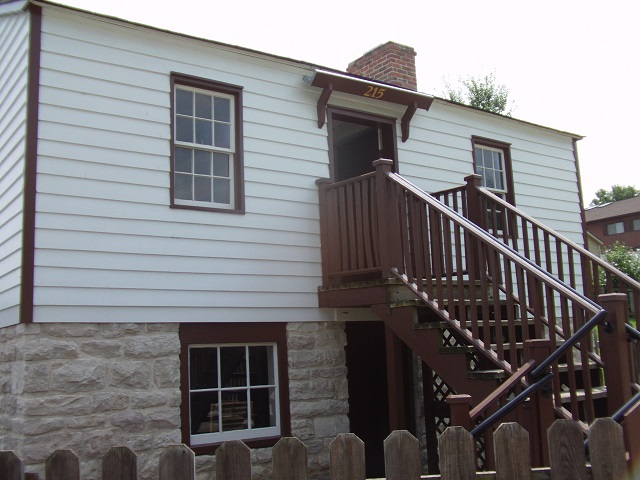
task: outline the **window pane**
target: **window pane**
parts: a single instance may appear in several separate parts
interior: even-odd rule
[[[274,388],[261,388],[259,389],[252,389],[250,393],[251,397],[253,428],[262,428],[276,425],[276,405],[275,398],[276,396]]]
[[[214,202],[226,204],[230,204],[230,180],[226,179],[214,178],[213,180],[214,198]]]
[[[196,119],[196,138],[195,143],[203,145],[212,145],[212,124],[209,120],[204,120]]]
[[[193,121],[191,117],[176,117],[176,140],[179,141],[193,143]]]
[[[230,99],[224,98],[215,97],[214,100],[215,116],[215,120],[220,121],[226,122],[230,122],[231,119],[230,114]]]
[[[218,384],[217,375],[217,349],[213,347],[205,347],[201,348],[189,348],[189,355],[190,383],[190,389],[193,390],[208,388],[217,388]]]
[[[486,170],[485,173],[485,186],[488,188],[495,188],[495,182],[493,172],[490,170]]]
[[[246,359],[245,357],[246,351],[245,347],[242,346],[238,347],[223,347],[220,349],[221,375],[221,387],[226,388],[231,387],[246,386]]]
[[[256,346],[249,348],[250,386],[267,385],[272,385],[274,382],[273,367],[272,363],[273,353],[273,346]]]
[[[622,222],[618,222],[616,223],[608,224],[606,227],[606,233],[609,235],[617,234],[620,233],[624,233],[624,223]]]
[[[211,196],[212,198],[211,189],[211,177],[204,177],[194,176],[194,200],[197,201],[211,202]]]
[[[207,151],[199,150],[194,150],[194,173],[204,175],[211,175],[211,153]]]
[[[228,431],[245,429],[249,428],[248,415],[247,392],[245,389],[240,391],[228,391],[222,393],[222,407],[221,411],[222,427],[222,431]]]
[[[632,223],[632,228],[635,232],[636,231],[640,230],[640,219],[634,219]]]
[[[212,119],[212,107],[211,96],[198,93],[196,93],[195,98],[195,102],[196,116],[201,118]]]
[[[215,432],[219,432],[218,403],[218,392],[198,392],[190,394],[190,422],[191,434],[198,434]]]
[[[496,186],[495,188],[502,190],[504,190],[505,189],[503,184],[502,173],[503,172],[497,171],[495,173],[495,180]]]
[[[174,194],[176,199],[193,200],[192,191],[192,175],[178,174],[176,172],[174,179]]]
[[[215,146],[223,148],[230,148],[231,134],[230,125],[228,124],[215,123]]]
[[[192,154],[192,150],[184,148],[177,147],[174,154],[175,156],[175,163],[174,167],[175,171],[182,172],[192,172],[192,163],[191,158]]]
[[[477,167],[481,167],[483,166],[482,155],[482,150],[477,148],[476,149],[474,153],[475,153],[475,159]]]
[[[229,155],[225,154],[215,153],[213,155],[213,175],[220,177],[229,177]]]
[[[179,114],[193,116],[193,93],[185,90],[177,89],[176,92],[176,112]]]
[[[497,170],[502,170],[501,161],[501,154],[498,152],[492,152],[493,154],[493,168]]]

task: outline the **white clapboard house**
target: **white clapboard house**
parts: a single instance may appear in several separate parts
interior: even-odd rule
[[[26,460],[27,470],[42,473],[45,459],[54,448],[71,448],[81,457],[85,478],[98,478],[99,459],[110,446],[126,444],[138,453],[142,478],[153,478],[161,448],[182,441],[196,451],[199,474],[208,479],[215,450],[224,440],[239,439],[256,449],[271,447],[281,436],[297,436],[308,446],[312,479],[326,474],[329,442],[339,433],[354,432],[366,442],[368,475],[382,476],[382,441],[392,429],[407,428],[416,435],[425,454],[424,472],[437,470],[436,435],[451,421],[475,425],[504,398],[495,390],[508,381],[512,392],[534,383],[527,340],[540,339],[552,352],[600,309],[594,301],[602,291],[582,270],[584,238],[576,144],[581,136],[480,110],[417,92],[413,49],[390,42],[373,49],[342,72],[309,63],[150,27],[39,0],[0,1],[0,440],[0,450],[13,450]],[[585,425],[614,404],[597,380],[603,367],[596,345],[585,345],[591,366],[564,359],[554,365],[558,385],[552,415],[580,417]],[[538,414],[520,414],[526,427],[535,432]],[[268,476],[269,464],[266,452],[255,467]]]

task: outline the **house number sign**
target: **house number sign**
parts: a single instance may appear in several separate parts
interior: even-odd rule
[[[363,96],[378,99],[382,98],[385,94],[386,88],[377,87],[371,86],[367,86],[367,89]]]

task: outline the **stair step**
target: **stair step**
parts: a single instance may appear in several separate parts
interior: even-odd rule
[[[500,369],[489,369],[485,370],[468,371],[468,378],[473,379],[481,379],[485,380],[490,379],[497,379],[495,380],[507,378],[507,374],[504,370]]]
[[[457,345],[455,346],[443,346],[439,348],[440,353],[468,353],[473,352],[477,349],[471,345]],[[518,350],[523,348],[523,342],[515,342],[515,346]],[[511,345],[507,343],[503,345],[503,350],[511,350]],[[491,344],[491,350],[496,351],[497,349],[497,344]]]
[[[607,394],[607,390],[606,386],[597,386],[592,388],[592,395],[594,399],[606,398]],[[563,392],[560,394],[562,403],[571,403],[571,397],[570,392]],[[578,401],[585,401],[585,389],[577,389],[576,392]]]

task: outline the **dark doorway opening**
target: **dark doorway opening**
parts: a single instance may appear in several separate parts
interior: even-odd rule
[[[329,109],[329,132],[330,152],[333,180],[340,181],[374,171],[372,162],[380,157],[396,161],[396,148],[395,119],[335,109]]]
[[[365,443],[366,473],[367,478],[381,478],[385,477],[383,441],[390,433],[388,405],[385,341],[385,328],[383,322],[347,322],[346,327],[347,342],[346,351],[347,376],[348,382],[350,431],[358,436]]]

